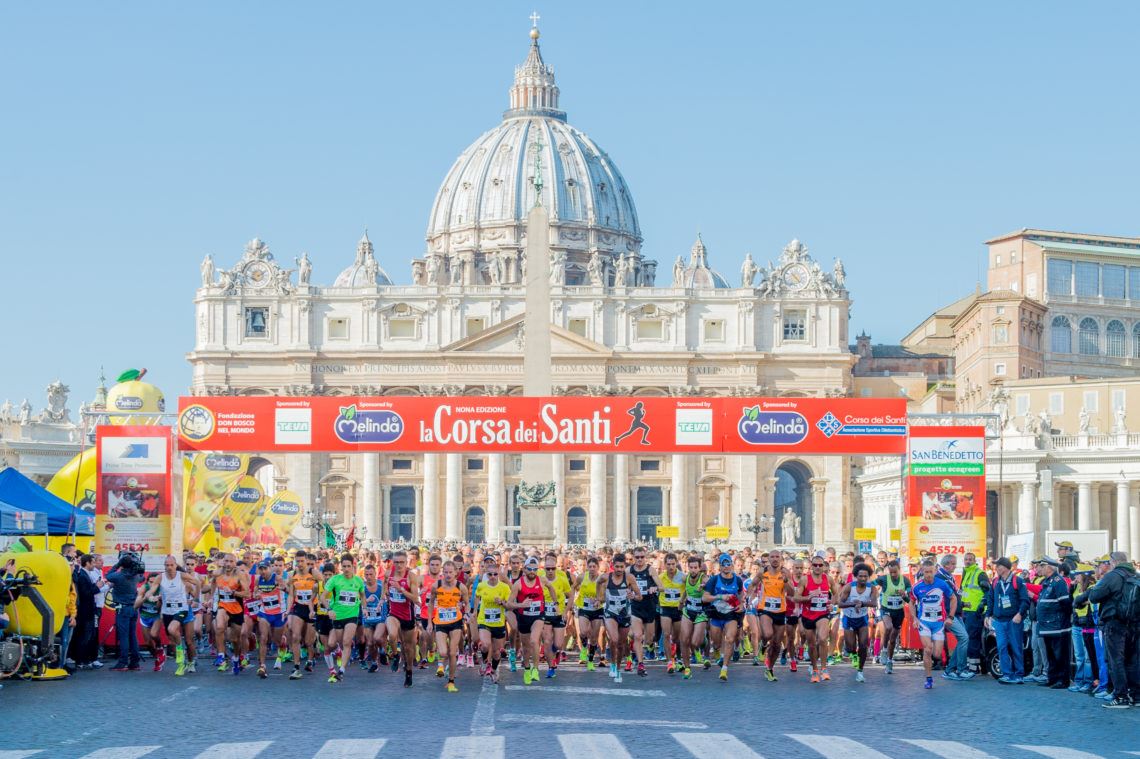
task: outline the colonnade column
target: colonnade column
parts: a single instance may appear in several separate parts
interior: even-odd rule
[[[376,540],[379,536],[379,517],[381,508],[379,486],[379,454],[372,452],[362,454],[363,466],[363,497],[356,510],[356,523],[366,529],[366,535]]]
[[[630,491],[628,475],[628,455],[619,453],[614,456],[615,469],[614,484],[614,539],[618,542],[628,542],[630,534]]]
[[[379,532],[374,535],[370,532],[368,536],[375,540],[388,540],[392,539],[391,498],[392,485],[388,482],[381,485],[382,498],[381,496],[381,520]]]
[[[1018,533],[1026,533],[1035,531],[1036,482],[1030,481],[1021,483],[1021,492],[1018,507]]]
[[[444,540],[461,540],[462,484],[462,474],[461,469],[462,455],[458,453],[446,453],[445,525]]]
[[[490,453],[488,457],[488,502],[487,525],[487,540],[491,543],[496,543],[500,541],[502,536],[502,528],[505,524],[505,493],[503,467],[503,453]]]
[[[422,516],[422,532],[421,539],[428,541],[437,540],[439,536],[438,521],[438,484],[439,480],[438,465],[438,453],[424,453],[423,461]]]
[[[1092,529],[1092,515],[1093,511],[1092,498],[1092,484],[1088,482],[1080,482],[1078,485],[1078,499],[1076,528],[1080,530]]]
[[[551,474],[555,490],[555,510],[553,522],[554,539],[556,543],[565,542],[567,537],[567,525],[565,495],[565,454],[555,452],[551,457]]]
[[[414,503],[415,513],[413,529],[413,535],[414,539],[419,540],[423,539],[424,533],[424,522],[423,520],[425,512],[424,505],[424,491],[425,485],[422,483],[413,486],[414,490]]]
[[[606,540],[606,467],[607,463],[605,454],[591,454],[589,460],[590,473],[589,496],[589,522],[587,539],[590,544],[600,544]]]
[[[1130,490],[1129,501],[1129,540],[1132,551],[1140,551],[1140,502],[1132,498]],[[1136,557],[1130,554],[1129,558],[1134,560]]]
[[[671,489],[669,523],[679,528],[679,540],[684,540],[688,538],[687,513],[687,505],[685,495],[687,491],[686,468],[688,457],[683,454],[676,454],[672,455]]]
[[[1125,552],[1132,558],[1132,553],[1129,498],[1130,494],[1130,483],[1125,480],[1117,483],[1116,518],[1116,532],[1117,550]]]

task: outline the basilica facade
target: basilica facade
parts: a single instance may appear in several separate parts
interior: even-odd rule
[[[385,272],[367,235],[344,254],[344,269],[329,285],[315,282],[309,254],[278,256],[258,238],[230,260],[205,259],[195,300],[192,395],[500,395],[522,393],[526,212],[538,202],[549,211],[552,374],[556,394],[662,396],[770,395],[841,396],[852,393],[854,356],[848,346],[849,292],[840,260],[819,261],[796,239],[779,251],[718,258],[698,236],[687,252],[661,251],[662,266],[645,245],[631,189],[612,158],[590,137],[568,124],[552,68],[543,61],[535,28],[526,59],[516,70],[503,120],[464,150],[448,172],[429,210],[425,250],[410,262],[410,284],[398,284]],[[659,523],[679,526],[681,544],[700,541],[707,526],[730,526],[733,542],[839,544],[852,540],[851,461],[846,457],[560,454],[549,457],[557,493],[556,542],[581,543],[651,539]],[[298,492],[308,505],[333,512],[333,525],[364,527],[367,540],[510,540],[520,520],[514,500],[521,464],[513,454],[268,454],[256,458],[260,479]],[[781,535],[787,508],[799,517],[799,535]],[[505,524],[488,523],[489,504],[504,505]],[[767,532],[748,531],[748,524],[770,526]],[[338,253],[313,256],[334,264]]]

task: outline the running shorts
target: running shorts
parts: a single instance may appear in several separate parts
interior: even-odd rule
[[[681,618],[681,607],[661,607],[659,610],[659,616],[662,618],[667,618],[674,622],[679,622]]]
[[[946,638],[944,621],[930,621],[919,619],[919,631],[920,637],[928,638],[934,641],[944,641]]]
[[[783,626],[788,624],[786,612],[776,612],[761,610],[759,613],[764,616],[769,618],[774,626]]]
[[[800,621],[801,617],[800,615],[785,614],[785,624],[791,626],[797,625]]]
[[[259,618],[268,622],[271,627],[276,629],[284,626],[285,622],[285,616],[282,614],[268,614],[264,612],[259,614]]]
[[[632,616],[643,622],[643,624],[654,624],[657,620],[657,612],[656,608],[639,608],[635,606],[632,610]]]
[[[174,615],[162,614],[162,623],[164,628],[168,628],[171,622],[175,621],[181,624],[189,624],[192,620],[192,616],[187,610]]]
[[[882,613],[884,617],[890,618],[895,629],[901,629],[905,622],[905,609],[883,609]]]
[[[237,613],[229,613],[228,625],[240,627],[244,624],[245,617],[244,612],[239,612]]]
[[[577,617],[584,618],[590,621],[595,621],[603,619],[603,610],[601,609],[588,610],[580,607],[577,611]]]
[[[563,615],[559,615],[545,615],[542,620],[548,625],[556,629],[564,629],[566,625],[565,619]]]
[[[144,615],[139,616],[141,626],[145,629],[149,629],[153,626],[155,622],[159,620],[160,616]]]
[[[312,617],[310,607],[302,604],[294,604],[289,613],[292,616],[300,619],[307,624],[312,624]]]
[[[506,636],[506,626],[498,626],[478,625],[478,629],[482,630],[486,630],[489,632],[492,639],[504,639]]]
[[[343,619],[336,619],[331,622],[331,628],[337,630],[343,630],[349,624],[358,625],[360,620],[359,615]]]
[[[437,624],[435,628],[435,632],[440,633],[449,634],[454,631],[462,631],[464,628],[464,624],[462,620],[445,624]]]
[[[684,617],[694,624],[699,624],[708,622],[708,617],[706,612],[704,611],[695,612],[688,608],[685,608],[682,613]]]
[[[314,626],[318,635],[328,635],[332,628],[332,622],[328,616],[318,614],[315,618]]]
[[[631,624],[631,617],[628,615],[616,615],[606,612],[604,616],[605,620],[614,620],[619,628],[628,628]]]
[[[517,615],[517,628],[519,633],[523,635],[529,635],[535,622],[543,622],[543,617],[537,616]]]
[[[743,612],[724,614],[713,611],[711,611],[709,617],[709,621],[712,627],[718,628],[722,628],[731,622],[735,622],[739,625],[743,620]]]
[[[868,626],[869,620],[867,616],[861,616],[851,617],[843,614],[841,623],[842,629],[847,630],[856,631],[864,628]]]

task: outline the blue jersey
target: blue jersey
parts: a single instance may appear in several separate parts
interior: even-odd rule
[[[944,621],[948,615],[950,599],[954,594],[954,590],[942,578],[936,577],[930,585],[924,581],[917,583],[912,590],[912,595],[916,602],[916,610],[918,617],[921,621],[932,623]]]
[[[743,592],[744,584],[740,577],[734,573],[728,578],[724,578],[718,573],[710,578],[705,584],[704,591],[714,596],[727,595],[737,596]],[[716,600],[711,606],[718,612],[724,614],[731,614],[742,610],[734,598],[732,601]]]
[[[376,590],[369,591],[366,584],[363,596],[362,617],[365,622],[374,621],[379,621],[385,617],[384,610],[386,599],[383,582],[378,580]]]

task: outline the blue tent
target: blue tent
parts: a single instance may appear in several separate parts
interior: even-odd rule
[[[66,535],[72,533],[83,535],[94,535],[94,520],[93,516],[74,507],[37,484],[12,467],[0,471],[0,534]]]

